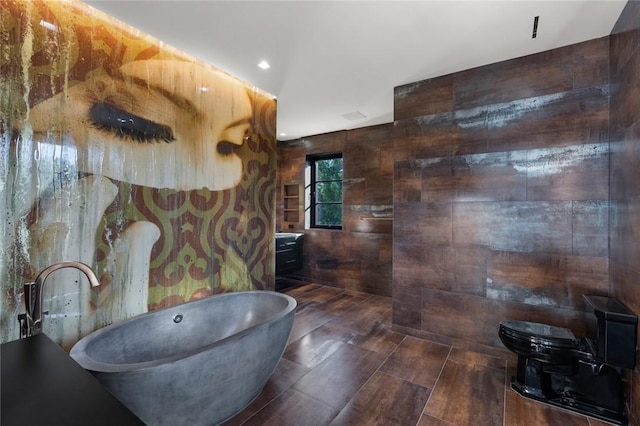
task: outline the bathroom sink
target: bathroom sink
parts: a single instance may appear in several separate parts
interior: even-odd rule
[[[276,240],[278,238],[280,238],[297,237],[303,235],[302,233],[292,233],[278,232],[280,233],[275,233]]]

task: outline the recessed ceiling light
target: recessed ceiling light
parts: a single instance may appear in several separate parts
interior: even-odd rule
[[[264,70],[268,69],[270,68],[270,64],[265,60],[262,60],[259,64],[258,62],[258,67],[259,67]]]
[[[284,133],[281,133],[278,135],[283,137],[287,135],[287,134],[283,132]]]
[[[356,112],[352,112],[345,114],[343,114],[342,117],[348,120],[352,120],[350,121],[366,118],[366,115],[358,111],[354,111]]]

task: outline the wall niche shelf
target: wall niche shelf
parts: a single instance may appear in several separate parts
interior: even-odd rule
[[[299,184],[285,184],[283,188],[284,214],[284,222],[293,223],[299,223],[301,215],[300,211],[300,207],[301,189]]]

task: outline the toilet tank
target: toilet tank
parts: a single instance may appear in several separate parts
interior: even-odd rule
[[[612,366],[633,369],[636,363],[636,333],[638,318],[629,308],[616,299],[607,297],[591,295],[583,295],[589,315],[587,321],[587,340],[597,361]]]

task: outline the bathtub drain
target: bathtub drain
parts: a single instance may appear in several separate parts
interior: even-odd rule
[[[177,314],[173,316],[173,319],[174,323],[180,323],[182,321],[183,317],[183,315],[181,314]]]

